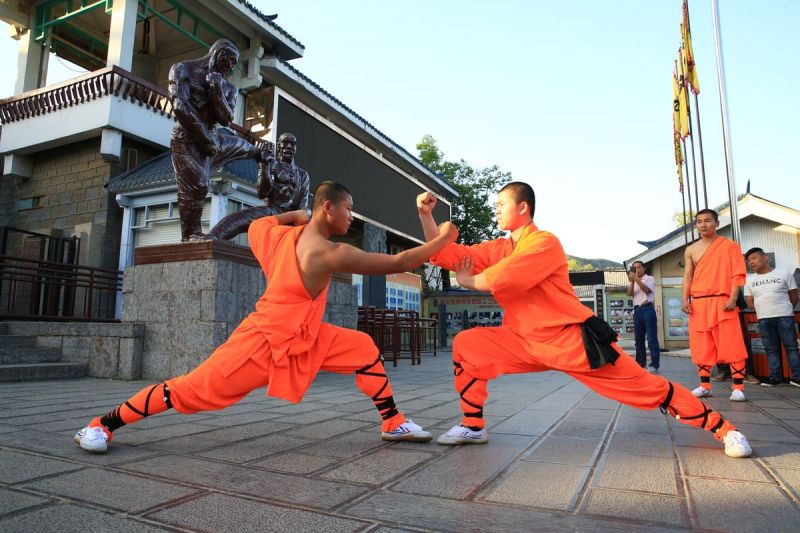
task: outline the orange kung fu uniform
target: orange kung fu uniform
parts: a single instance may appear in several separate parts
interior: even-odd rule
[[[356,385],[374,400],[384,419],[383,431],[390,431],[405,422],[405,417],[395,409],[389,385],[376,347],[367,334],[322,322],[328,287],[312,299],[302,281],[296,256],[296,241],[306,226],[279,226],[275,217],[264,217],[252,223],[248,232],[250,246],[268,278],[267,289],[256,305],[255,311],[245,318],[228,339],[205,362],[189,373],[166,382],[171,392],[171,403],[177,411],[184,413],[221,409],[238,401],[254,389],[268,384],[268,395],[285,399],[291,402],[300,402],[319,370],[341,373],[356,373]]]
[[[730,297],[732,286],[744,286],[746,279],[746,270],[741,250],[738,244],[722,236],[718,236],[707,249],[695,266],[691,284],[691,313],[689,317],[689,339],[692,359],[699,369],[703,387],[710,388],[708,378],[711,366],[719,362],[730,363],[735,388],[742,388],[747,355],[737,308],[727,312],[724,307]]]
[[[685,423],[714,431],[720,440],[733,426],[707,407],[682,386],[648,373],[614,343],[612,347],[619,355],[616,362],[591,370],[579,325],[594,314],[576,298],[569,279],[565,253],[559,241],[553,234],[540,230],[531,222],[514,247],[512,240],[503,238],[471,246],[450,244],[430,260],[438,266],[453,270],[466,254],[473,260],[473,274],[483,273],[497,302],[505,311],[501,327],[480,327],[463,331],[456,336],[453,345],[456,390],[460,393],[464,426],[484,427],[483,406],[488,395],[486,381],[502,374],[562,370],[600,394],[640,409],[652,409],[662,406]]]

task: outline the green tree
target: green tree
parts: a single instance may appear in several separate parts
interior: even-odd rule
[[[469,245],[500,237],[502,233],[496,226],[494,218],[493,197],[501,185],[513,180],[511,173],[501,171],[497,165],[477,170],[462,159],[457,162],[445,160],[444,155],[431,135],[425,135],[416,146],[421,162],[453,185],[459,193],[459,197],[454,199],[452,209],[452,221],[459,229],[461,243]]]
[[[685,223],[691,223],[694,212],[690,213],[689,211],[684,211],[678,210],[673,213],[673,220],[677,228],[683,227]],[[685,214],[685,220],[683,219]]]

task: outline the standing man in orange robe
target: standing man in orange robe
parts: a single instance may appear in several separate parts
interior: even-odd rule
[[[457,238],[458,232],[449,222],[443,224],[438,235],[425,245],[393,255],[367,253],[347,244],[330,242],[331,235],[345,236],[352,222],[352,199],[346,187],[334,182],[322,182],[314,193],[312,219],[304,209],[262,218],[252,223],[248,232],[250,246],[268,280],[268,286],[255,309],[208,359],[188,374],[145,388],[105,416],[95,418],[74,436],[74,442],[89,452],[104,453],[114,430],[170,408],[185,414],[222,409],[237,402],[257,387],[268,386],[268,395],[299,403],[319,370],[345,374],[354,373],[357,387],[372,399],[382,418],[382,440],[428,442],[432,435],[407,418],[397,409],[378,349],[367,334],[322,322],[331,275],[335,272],[349,272],[369,275],[402,272],[417,268],[433,254]]]
[[[684,423],[711,431],[717,440],[724,442],[726,455],[746,458],[752,451],[746,438],[729,422],[694,396],[683,386],[647,372],[617,345],[615,332],[578,300],[569,281],[566,256],[560,242],[553,234],[539,229],[533,221],[535,195],[529,184],[513,181],[502,188],[497,197],[496,214],[500,229],[510,231],[510,236],[470,246],[450,244],[430,259],[433,264],[455,271],[459,284],[467,289],[491,292],[505,313],[501,327],[478,327],[460,332],[453,341],[454,385],[461,398],[462,421],[437,439],[439,444],[452,445],[488,442],[484,413],[488,380],[506,374],[561,370],[600,394],[639,409],[661,408]],[[417,205],[426,240],[437,240],[437,227],[431,213],[437,199],[429,192],[417,197]]]
[[[699,398],[712,396],[712,386],[710,380],[711,368],[718,363],[729,363],[733,383],[730,401],[745,401],[744,388],[747,353],[743,338],[737,306],[737,297],[746,280],[745,262],[738,244],[716,233],[719,224],[717,211],[709,209],[698,210],[695,220],[701,239],[686,248],[682,308],[689,316],[689,341],[692,359],[697,366],[701,384],[691,392]]]

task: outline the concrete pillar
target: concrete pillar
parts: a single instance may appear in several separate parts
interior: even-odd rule
[[[374,306],[380,308],[386,308],[386,275],[365,275],[363,286],[363,302],[365,306]],[[386,230],[365,221],[364,226],[362,248],[364,251],[372,253],[386,253],[387,249],[387,237]]]
[[[47,72],[47,65],[46,58],[48,53],[45,47],[33,40],[33,30],[27,29],[19,38],[19,49],[17,73],[14,95],[41,87],[45,84]]]
[[[122,142],[122,133],[121,131],[109,128],[103,128],[101,132],[101,148],[100,150],[103,160],[110,163],[115,163],[119,162],[121,156]]]
[[[116,0],[113,5],[110,27],[109,43],[107,57],[107,66],[116,65],[128,71],[132,71],[134,45],[137,16],[138,0]]]

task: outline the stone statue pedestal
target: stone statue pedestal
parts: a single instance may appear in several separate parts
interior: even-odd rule
[[[168,379],[188,372],[207,358],[233,331],[254,308],[255,303],[265,290],[266,284],[261,268],[249,249],[226,241],[207,241],[192,243],[180,243],[136,248],[134,255],[134,265],[124,271],[122,322],[144,323],[144,338],[142,360],[142,378],[156,380]],[[335,276],[329,291],[325,320],[344,327],[356,328],[357,320],[356,289],[350,283],[349,276]]]

